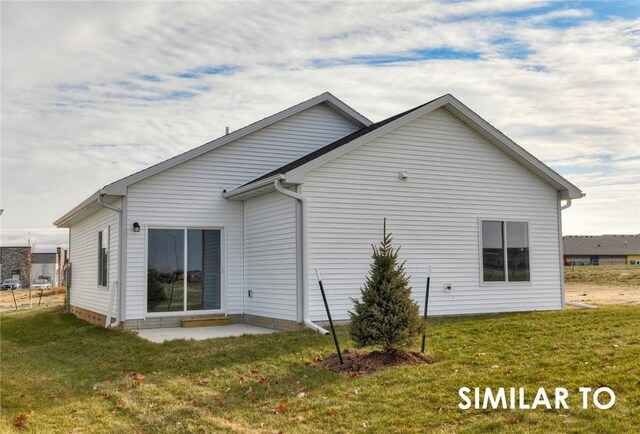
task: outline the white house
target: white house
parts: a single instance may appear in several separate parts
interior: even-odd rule
[[[178,326],[183,317],[228,316],[234,321],[291,329],[327,320],[314,269],[321,271],[333,317],[344,321],[368,273],[372,244],[380,242],[384,217],[405,262],[416,301],[423,303],[428,266],[431,270],[430,315],[563,309],[564,301],[562,259],[561,209],[583,195],[580,190],[501,133],[449,94],[375,124],[328,92],[106,186],[56,221],[55,226],[69,228],[72,275],[69,304],[76,314],[87,319],[131,328]]]

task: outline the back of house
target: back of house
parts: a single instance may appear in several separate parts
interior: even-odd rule
[[[327,320],[314,271],[317,267],[322,273],[334,319],[345,320],[369,269],[371,245],[380,241],[384,217],[407,268],[416,301],[423,304],[426,276],[431,269],[430,315],[557,309],[563,308],[561,202],[583,197],[581,191],[521,148],[449,94],[375,124],[327,92],[204,145],[108,185],[55,222],[58,227],[69,227],[72,280],[69,303],[78,316],[101,323],[123,324],[127,328],[179,326],[186,317],[221,315],[237,320],[289,330]]]

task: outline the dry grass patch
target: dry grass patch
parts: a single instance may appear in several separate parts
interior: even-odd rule
[[[28,305],[30,301],[29,298],[29,289],[21,289],[17,290],[8,290],[0,291],[0,307],[14,307],[14,295],[18,306]],[[63,303],[65,302],[66,294],[66,288],[52,288],[50,289],[45,289],[42,293],[41,305],[49,305]],[[39,301],[41,290],[39,289],[31,289],[31,301],[35,307]]]
[[[640,266],[634,265],[603,265],[601,266],[583,266],[565,267],[565,283],[572,285],[576,284],[609,287],[621,287],[640,288]]]

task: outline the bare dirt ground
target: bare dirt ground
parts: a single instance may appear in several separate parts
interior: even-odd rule
[[[567,284],[565,287],[565,300],[579,302],[590,304],[623,304],[640,305],[640,287],[607,286],[588,284]]]
[[[14,307],[14,303],[13,294],[15,296],[18,307],[29,305],[29,289],[20,289],[15,291],[8,290],[0,291],[0,308]],[[54,288],[50,289],[44,290],[41,303],[41,306],[46,306],[65,302],[65,295],[66,293],[64,288]],[[31,294],[33,305],[37,306],[41,291],[38,289],[32,289]]]
[[[625,304],[640,305],[640,266],[634,265],[618,265],[616,266],[587,266],[565,267],[565,299],[569,301],[581,302],[589,304]]]

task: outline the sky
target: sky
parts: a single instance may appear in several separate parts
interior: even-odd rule
[[[5,210],[0,219],[2,245],[34,245],[37,251],[46,251],[67,243],[67,231],[53,228],[52,222],[104,185],[223,135],[226,125],[233,131],[327,90],[375,122],[450,92],[482,117],[588,194],[562,213],[564,234],[640,233],[640,1],[537,2],[494,0],[488,1],[352,2],[1,2],[1,89],[0,208]]]

